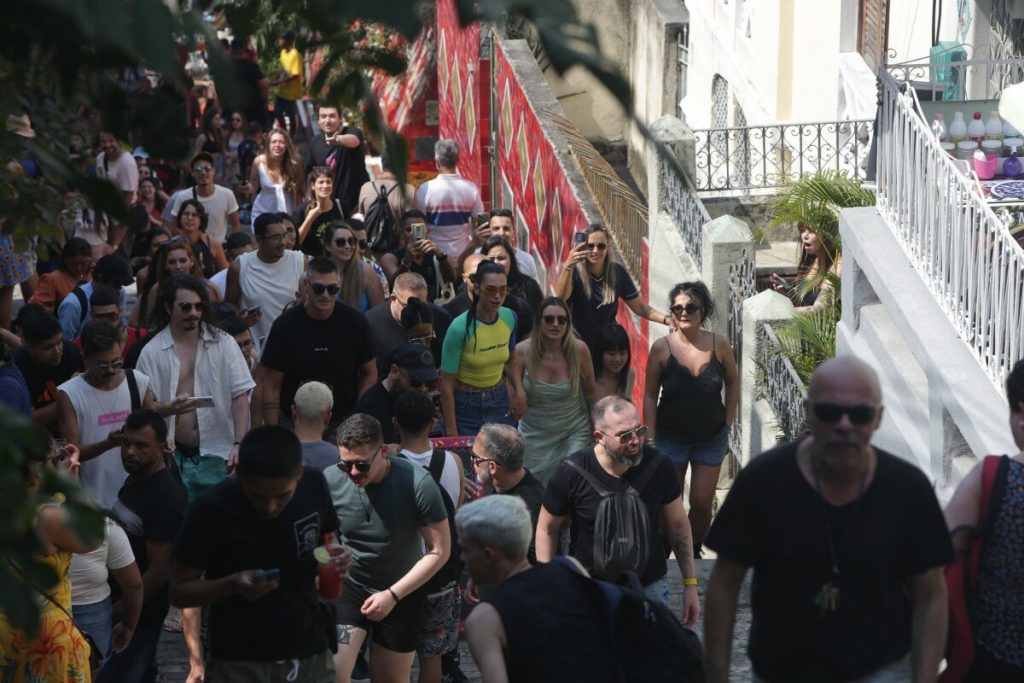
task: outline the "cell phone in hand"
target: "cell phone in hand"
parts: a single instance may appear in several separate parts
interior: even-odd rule
[[[789,287],[789,283],[778,275],[772,275],[770,278],[770,282],[774,285],[786,289]]]
[[[279,580],[280,576],[280,572],[278,568],[272,568],[270,569],[257,571],[252,574],[251,579],[254,583],[258,583]]]
[[[482,213],[475,216],[475,223],[478,227],[484,224],[489,222],[490,217],[488,213]]]
[[[576,232],[574,235],[574,242],[577,246],[587,242],[587,234],[584,232]]]
[[[423,223],[416,223],[411,226],[411,233],[413,241],[419,241],[425,239],[426,235],[426,225]]]
[[[254,315],[260,312],[261,308],[260,306],[254,306],[254,307],[241,311],[241,315],[243,318],[252,315]]]
[[[197,396],[193,397],[196,402],[196,408],[205,408],[214,407],[214,396]]]

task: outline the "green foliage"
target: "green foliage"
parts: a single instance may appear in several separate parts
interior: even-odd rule
[[[840,171],[828,170],[810,176],[788,181],[772,199],[771,208],[774,214],[773,225],[789,223],[806,224],[828,244],[838,246],[840,242],[838,227],[838,216],[841,209],[853,207],[875,206],[875,196],[873,192],[862,187],[860,181]]]
[[[35,591],[26,589],[27,584],[52,592],[58,578],[52,567],[40,561],[38,555],[40,548],[34,525],[38,510],[42,505],[55,500],[64,502],[62,510],[72,531],[85,543],[97,543],[103,538],[104,526],[103,516],[91,503],[85,491],[74,481],[63,474],[50,470],[31,460],[28,453],[47,452],[49,440],[40,430],[29,425],[23,417],[0,407],[0,432],[5,436],[0,442],[0,519],[5,520],[0,526],[0,563],[7,571],[0,571],[0,608],[11,623],[25,629],[32,636],[38,628],[38,612],[43,600]],[[26,472],[30,470],[40,475],[40,486],[34,491],[29,489]],[[9,568],[12,562],[19,568],[24,578]]]

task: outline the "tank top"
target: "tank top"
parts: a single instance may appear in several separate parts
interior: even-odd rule
[[[700,441],[708,439],[719,433],[725,427],[725,410],[722,398],[722,390],[724,382],[724,370],[714,350],[708,364],[695,376],[677,360],[669,342],[669,358],[661,378],[661,395],[657,408],[657,433],[688,441]]]
[[[511,577],[481,597],[500,614],[508,645],[506,664],[510,683],[564,683],[568,681],[586,681],[590,683],[603,683],[615,680],[609,655],[611,648],[604,615],[600,611],[600,599],[589,589],[600,590],[558,562],[536,565]]]
[[[260,320],[251,328],[261,347],[274,322],[287,304],[294,300],[303,269],[304,259],[302,252],[287,249],[277,262],[268,263],[260,259],[257,252],[250,252],[239,256],[239,281],[241,292],[240,303],[243,308],[260,307],[262,314]]]
[[[253,225],[260,214],[272,212],[283,212],[291,214],[294,208],[291,195],[285,189],[284,183],[277,184],[273,183],[266,169],[265,164],[261,163],[258,167],[260,186],[260,191],[253,202],[251,214],[251,221]]]
[[[1010,458],[1004,493],[989,537],[986,541],[982,555],[977,587],[976,637],[989,653],[1001,661],[1017,667],[1024,667],[1024,593],[1020,590],[1024,583],[1024,464]]]

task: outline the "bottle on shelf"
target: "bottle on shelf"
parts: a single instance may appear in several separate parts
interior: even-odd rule
[[[954,119],[948,129],[949,141],[955,144],[967,140],[968,135],[967,126],[963,117],[963,113],[958,111],[954,115]]]
[[[1017,155],[1017,147],[1013,146],[1011,149],[1010,155],[1003,164],[1003,175],[1008,178],[1016,178],[1021,176],[1024,171],[1024,165]]]
[[[1000,140],[1004,137],[1003,132],[1003,123],[997,111],[990,111],[988,120],[985,127],[986,131],[985,139],[990,140]]]
[[[947,134],[943,113],[936,113],[933,121],[931,125],[931,129],[937,141],[941,143],[947,141]]]
[[[974,112],[973,117],[967,128],[968,139],[980,144],[980,142],[986,137],[986,127],[984,121],[983,123],[981,112]]]

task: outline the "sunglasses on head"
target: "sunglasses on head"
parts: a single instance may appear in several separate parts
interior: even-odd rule
[[[819,402],[811,403],[814,416],[823,422],[833,424],[839,422],[844,414],[848,416],[852,424],[859,425],[869,424],[877,415],[877,407],[870,405],[855,405],[851,406]]]
[[[327,293],[333,296],[337,295],[340,290],[340,286],[336,284],[325,285],[318,283],[310,283],[310,287],[313,293],[318,296]]]
[[[599,251],[603,251],[607,250],[608,246],[606,243],[588,243],[585,248],[590,251],[596,250]]]
[[[193,310],[200,312],[204,311],[206,309],[206,305],[202,302],[198,303],[186,302],[177,302],[176,304],[179,309],[184,313],[189,313]]]
[[[340,247],[348,246],[353,247],[357,246],[360,242],[354,236],[349,238],[336,238],[334,241],[335,246]]]
[[[683,314],[684,312],[689,315],[696,313],[701,310],[700,306],[692,303],[684,305],[674,305],[670,307],[670,310],[673,314],[678,316]]]
[[[367,473],[370,469],[372,465],[372,460],[368,461],[350,461],[340,460],[338,464],[340,469],[347,473],[352,473],[353,468],[360,473]]]
[[[563,315],[543,315],[542,319],[545,324],[550,324],[564,325],[568,322],[568,317]]]

